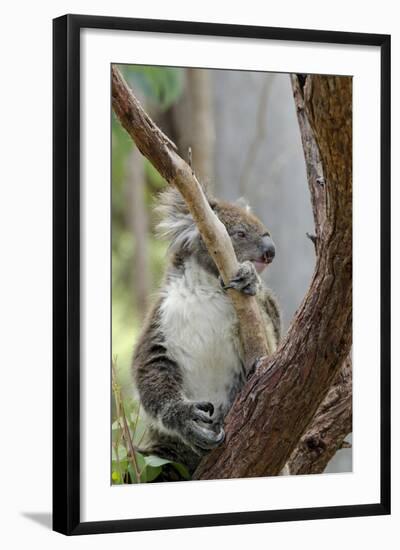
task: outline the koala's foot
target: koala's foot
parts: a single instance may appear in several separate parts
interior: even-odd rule
[[[203,450],[210,450],[218,446],[223,442],[225,435],[222,424],[222,417],[216,413],[214,415],[214,406],[209,402],[180,402],[171,406],[164,416],[163,421],[167,428],[177,431],[188,444]]]
[[[222,284],[222,288],[226,290],[230,288],[233,288],[243,293],[248,295],[255,296],[261,287],[261,283],[258,275],[253,263],[249,261],[245,261],[239,265],[239,268],[235,276],[231,279],[227,285]]]

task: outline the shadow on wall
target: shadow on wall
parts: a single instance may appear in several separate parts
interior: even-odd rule
[[[26,518],[31,520],[40,525],[48,530],[52,530],[52,514],[48,512],[23,512],[21,515]]]

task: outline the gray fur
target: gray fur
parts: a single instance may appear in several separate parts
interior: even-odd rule
[[[174,188],[170,188],[160,195],[160,201],[156,211],[161,218],[157,228],[158,233],[160,237],[170,242],[169,250],[173,253],[181,253],[192,252],[200,236],[196,225],[180,193]]]
[[[142,452],[153,454],[185,464],[192,472],[204,455],[224,440],[223,420],[246,379],[243,364],[236,317],[231,303],[220,284],[218,272],[209,254],[180,194],[173,188],[162,194],[158,211],[164,217],[159,225],[159,232],[170,241],[170,261],[159,297],[150,312],[136,347],[133,359],[133,374],[142,407],[150,426],[146,440],[141,444]],[[240,264],[239,271],[227,286],[255,296],[262,307],[266,333],[271,349],[276,349],[280,336],[280,316],[277,302],[269,290],[264,286],[253,265],[266,255],[266,238],[270,239],[269,234],[259,220],[250,212],[249,208],[210,199],[210,204],[227,229]]]

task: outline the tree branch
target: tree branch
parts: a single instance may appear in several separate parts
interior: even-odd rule
[[[214,259],[223,280],[226,284],[236,275],[238,268],[238,264],[231,240],[224,226],[213,212],[198,181],[189,165],[177,154],[175,145],[171,141],[155,124],[145,112],[127,85],[120,72],[116,67],[112,65],[112,103],[114,111],[122,125],[134,141],[141,152],[155,167],[168,183],[175,186],[183,196],[196,223],[210,255]],[[243,346],[246,367],[249,371],[258,359],[268,353],[267,344],[258,305],[254,297],[246,296],[230,288],[229,294],[234,306],[239,322],[241,339]]]

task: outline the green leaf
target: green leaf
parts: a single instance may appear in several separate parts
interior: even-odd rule
[[[141,453],[135,452],[135,458],[138,471],[140,475],[140,482],[146,482],[148,473],[147,472],[148,466],[146,465],[145,458]],[[139,483],[137,478],[135,469],[130,461],[127,466],[127,469],[129,473],[132,483]],[[157,476],[159,472],[155,475]]]
[[[135,455],[136,461],[139,471],[142,471],[146,466],[145,457],[141,453],[137,452],[135,452]]]
[[[112,462],[112,474],[111,476],[113,485],[114,484],[123,484],[124,482],[123,477],[126,473],[128,467],[128,463],[127,460],[123,460],[118,463],[115,459]]]
[[[143,94],[150,100],[164,110],[170,107],[179,97],[183,91],[184,83],[184,73],[182,68],[129,65],[121,65],[119,68],[131,87],[140,89]]]
[[[111,476],[113,483],[118,484],[120,484],[122,480],[121,479],[119,472],[115,470],[112,471],[112,476]]]
[[[133,427],[132,425],[132,430],[134,429],[135,431],[132,436],[133,438],[134,445],[140,447],[140,442],[142,441],[144,433],[148,427],[147,423],[146,423],[142,417],[139,417],[138,421],[137,422]]]
[[[146,468],[142,471],[141,476],[141,482],[147,483],[152,481],[158,477],[162,470],[161,466],[157,467],[150,466],[146,466]]]
[[[118,445],[117,452],[118,450],[118,458],[114,447],[112,449],[112,456],[113,460],[117,460],[117,458],[120,460],[122,460],[126,458],[127,456],[127,451],[124,445]]]
[[[187,468],[182,464],[174,462],[175,463],[172,463],[173,466],[184,479],[188,480],[192,479],[191,478],[190,474]]]
[[[158,467],[171,462],[170,460],[167,460],[154,455],[149,455],[144,457],[145,462],[147,466]]]
[[[117,420],[112,423],[112,430],[120,430],[120,428],[119,421]]]

